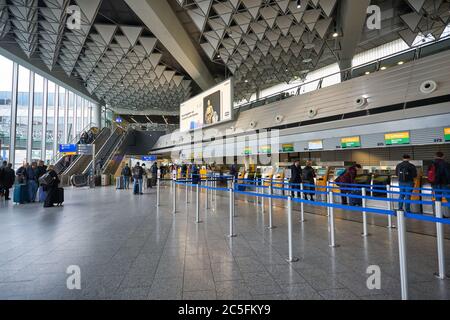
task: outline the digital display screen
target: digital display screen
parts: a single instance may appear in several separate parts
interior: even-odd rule
[[[388,145],[401,145],[410,144],[410,133],[408,132],[399,132],[395,133],[385,134],[385,144]]]
[[[180,132],[183,132],[198,129],[220,123],[225,121],[232,120],[232,111],[234,98],[233,95],[233,83],[231,79],[225,81],[202,93],[184,102],[180,106]]]
[[[444,138],[446,142],[450,142],[450,128],[445,128],[444,131]]]
[[[357,148],[361,147],[361,143],[359,135],[355,137],[351,137],[343,138],[341,140],[341,147],[345,149],[346,148]]]
[[[323,148],[323,142],[322,140],[318,140],[316,141],[310,141],[308,144],[308,149],[311,150],[322,150]]]
[[[59,152],[66,155],[77,155],[78,151],[78,145],[76,144],[60,144],[59,147]]]

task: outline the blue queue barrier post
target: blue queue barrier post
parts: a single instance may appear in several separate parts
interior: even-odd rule
[[[266,213],[265,212],[265,196],[264,196],[266,193],[264,186],[264,183],[262,179],[261,180],[260,182],[261,186],[261,190],[263,195],[261,197],[261,202],[262,214]]]
[[[200,195],[199,184],[197,184],[196,187],[196,224],[201,223],[200,216]]]
[[[185,192],[185,201],[187,205],[189,202],[189,186],[187,185],[188,181],[186,179]]]
[[[206,176],[205,184],[206,188],[205,189],[205,212],[206,214],[209,208],[209,195],[208,186],[209,188],[208,183],[208,179]]]
[[[328,208],[329,215],[328,218],[329,239],[330,243],[329,245],[331,248],[335,248],[339,246],[337,244],[336,246],[335,237],[335,230],[334,213],[334,209],[332,206],[334,201],[333,196],[333,192],[329,190],[329,195],[328,202],[330,205]]]
[[[305,222],[304,213],[304,202],[301,202],[301,210],[300,221],[301,223]],[[304,185],[302,182],[300,185],[301,195],[301,199],[306,199],[304,191]]]
[[[172,213],[175,214],[176,214],[177,208],[177,202],[176,204],[177,198],[177,184],[173,182],[173,194],[172,192],[173,198],[173,208]]]
[[[269,189],[269,222],[268,229],[272,229],[276,228],[273,224],[273,199],[272,197],[273,193],[273,189],[272,184],[270,184]]]
[[[407,264],[406,241],[405,218],[405,214],[403,210],[398,210],[397,213],[398,239],[399,255],[400,269],[401,291],[402,300],[408,300],[408,285]]]
[[[229,190],[229,235],[227,235],[231,238],[236,237],[236,235],[234,229],[234,221],[235,211],[234,194],[234,190],[235,189],[231,188]]]
[[[443,280],[447,278],[447,276],[445,270],[445,260],[444,239],[443,224],[440,222],[436,222],[436,236],[437,240],[438,262],[438,266],[439,268],[438,273],[435,273],[435,276],[439,279]],[[441,219],[443,218],[442,209],[442,202],[440,201],[436,201],[435,204],[436,218]]]
[[[330,187],[331,185],[329,181],[327,182],[326,195],[326,202],[329,203],[330,203],[330,198],[333,198],[333,193],[331,188]],[[327,206],[327,217],[331,216],[330,215],[330,208],[331,207]]]
[[[288,209],[288,252],[289,256],[287,260],[290,263],[299,261],[299,259],[293,256],[293,236],[292,217],[292,198],[290,195],[288,198],[287,211]]]
[[[389,185],[388,184],[386,188],[387,190],[387,195],[386,193],[387,203],[387,210],[392,211],[393,211],[393,206],[391,190],[391,186]],[[395,228],[395,225],[393,225],[392,220],[392,216],[390,215],[388,215],[388,228],[391,229]]]
[[[156,206],[159,207],[160,207],[160,178],[157,178],[157,195]]]
[[[369,236],[367,228],[367,212],[365,211],[362,212],[363,218],[363,231],[362,236],[365,237]],[[362,205],[363,209],[367,207],[366,194],[366,188],[363,187],[361,193],[363,198],[362,199]]]

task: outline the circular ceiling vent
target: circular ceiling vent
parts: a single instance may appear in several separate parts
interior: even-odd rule
[[[277,115],[275,118],[276,123],[280,123],[284,120],[284,116],[280,115]]]
[[[430,80],[423,82],[420,86],[420,92],[424,94],[430,94],[437,90],[438,86],[436,82],[432,80]]]
[[[366,106],[367,104],[367,98],[362,96],[357,98],[356,98],[354,102],[356,108],[362,108]]]
[[[255,121],[251,121],[249,125],[251,129],[252,128],[256,128],[257,124],[257,122]]]
[[[318,113],[317,109],[313,108],[309,108],[307,114],[308,112],[308,117],[310,118],[314,118],[317,114]]]

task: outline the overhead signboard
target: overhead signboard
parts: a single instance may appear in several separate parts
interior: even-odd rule
[[[142,156],[142,161],[153,162],[157,160],[157,156],[153,155],[149,155],[151,156]]]
[[[120,117],[116,117],[115,122],[118,123],[122,123],[123,121],[124,120]]]
[[[252,149],[251,147],[248,147],[244,148],[244,152],[243,150],[244,155],[252,155],[253,153]]]
[[[450,128],[445,128],[444,131],[444,138],[446,142],[450,142]]]
[[[183,132],[202,128],[218,124],[219,123],[232,120],[232,113],[234,97],[233,96],[233,83],[232,79],[228,79],[212,88],[184,102],[180,106],[180,131]]]
[[[357,148],[361,147],[361,143],[359,135],[354,137],[341,138],[341,146],[343,149],[350,148]]]
[[[295,151],[294,144],[282,144],[282,152],[293,152]]]
[[[388,145],[401,145],[410,144],[410,133],[408,132],[396,132],[398,133],[393,133],[385,134],[385,144]]]
[[[60,144],[59,147],[59,151],[61,154],[68,155],[77,155],[78,153],[78,145],[76,144]]]
[[[93,145],[91,144],[81,144],[79,145],[78,146],[78,155],[92,155],[93,153]]]
[[[308,149],[311,150],[322,150],[323,148],[323,142],[322,140],[318,140],[316,141],[310,141],[308,144]]]
[[[272,149],[270,145],[264,145],[259,147],[259,153],[266,154],[268,154],[272,152]]]

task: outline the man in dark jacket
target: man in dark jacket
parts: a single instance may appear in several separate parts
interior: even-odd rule
[[[51,178],[52,178],[52,182],[45,186],[45,190],[47,191],[47,195],[45,200],[44,207],[45,208],[53,207],[57,199],[57,194],[60,181],[56,172],[54,169],[54,166],[49,166],[48,168],[48,172]]]
[[[158,175],[158,167],[157,162],[154,162],[151,167],[151,173],[152,175],[151,180],[151,184],[152,186],[156,186]]]
[[[37,167],[37,173],[38,179],[44,175],[47,171],[47,165],[46,167],[44,161],[40,160]]]
[[[396,170],[396,175],[399,180],[399,190],[400,194],[399,199],[400,200],[399,205],[399,210],[403,210],[403,201],[405,198],[408,202],[411,198],[411,194],[413,190],[414,184],[414,180],[417,176],[417,170],[415,166],[409,162],[411,158],[409,155],[405,154],[403,157],[403,161],[397,165]],[[410,212],[411,204],[406,202],[405,208],[407,212]]]
[[[192,184],[199,184],[201,179],[200,180],[199,170],[197,166],[198,165],[193,164],[191,168],[192,178]]]
[[[126,163],[121,172],[121,177],[123,181],[123,188],[127,190],[128,188],[129,190],[129,185],[130,179],[132,175],[131,170],[128,164],[129,163]]]
[[[315,182],[314,178],[316,177],[316,174],[311,161],[307,161],[305,168],[303,169],[302,180],[303,178],[303,183],[306,184],[303,189],[311,192],[315,192]],[[305,193],[305,200],[307,200],[309,195],[311,201],[314,201],[314,193]]]
[[[302,171],[299,160],[296,160],[292,166],[290,167],[291,173],[291,177],[289,182],[293,185],[289,187],[293,189],[298,189],[301,187],[298,185],[302,183]],[[295,193],[296,192],[292,191],[292,197],[295,197]],[[297,193],[297,197],[300,197],[300,193],[298,191]]]
[[[136,165],[133,169],[133,173],[132,171],[134,181],[133,186],[133,193],[142,195],[143,194],[142,190],[143,186],[143,179],[144,171],[139,162],[138,161]]]
[[[235,181],[238,177],[239,172],[238,167],[236,161],[234,161],[234,162],[230,169],[230,175],[234,177]]]
[[[38,189],[38,175],[37,164],[38,163],[34,162],[26,169],[27,181],[28,190],[29,198],[30,202],[35,202],[36,198],[36,194]]]
[[[5,200],[12,200],[9,198],[10,190],[14,184],[15,180],[15,173],[13,169],[12,168],[12,164],[8,164],[5,160],[0,170],[0,188],[4,194],[5,198]]]
[[[450,164],[444,160],[444,154],[441,152],[437,152],[436,157],[432,165],[435,167],[435,179],[432,183],[432,187],[434,191],[436,201],[442,201],[443,197],[449,201],[450,201],[449,191],[450,177]]]
[[[28,163],[24,163],[16,172],[17,179],[19,184],[27,184],[27,179],[28,181],[27,174],[27,170],[29,166],[29,164]]]

